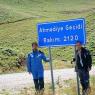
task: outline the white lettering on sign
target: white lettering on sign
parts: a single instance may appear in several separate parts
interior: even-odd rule
[[[39,32],[59,32],[64,30],[64,27],[55,27],[47,29],[44,28],[40,28]]]
[[[60,42],[60,38],[53,38],[49,37],[51,38],[46,38],[42,39],[44,40],[44,43],[48,43],[55,42]]]
[[[71,30],[71,31],[74,30],[78,30],[83,29],[83,25],[81,24],[77,24],[79,25],[70,25],[62,26],[58,27],[56,26],[49,28],[40,28],[39,32],[60,32],[64,30],[68,31]]]
[[[78,35],[72,35],[68,36],[64,36],[63,39],[64,42],[71,41],[77,41],[79,39]],[[43,39],[44,43],[49,43],[56,42],[60,42],[62,40],[59,38],[53,38],[49,37],[51,38],[45,38]]]
[[[67,41],[77,41],[79,39],[78,35],[73,36],[73,35],[69,36],[64,36],[63,40],[66,42]]]
[[[68,30],[78,30],[83,29],[83,25],[81,24],[77,25],[73,25],[73,26],[66,25],[65,29]]]
[[[86,27],[85,19],[81,18],[79,19],[70,20],[64,21],[60,21],[50,22],[40,23],[36,26],[39,26],[37,27],[38,35],[39,46],[42,47],[47,46],[45,47],[50,46],[62,46],[75,45],[76,40],[77,41],[81,41],[82,44],[86,44],[86,31],[85,27]]]

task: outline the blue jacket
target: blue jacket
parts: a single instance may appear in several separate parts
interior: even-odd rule
[[[36,50],[38,51],[34,51],[28,54],[27,63],[28,72],[31,72],[33,76],[34,79],[38,79],[40,77],[44,77],[44,70],[42,62],[42,60],[46,62],[49,62],[49,58],[46,58],[45,54],[43,52]]]

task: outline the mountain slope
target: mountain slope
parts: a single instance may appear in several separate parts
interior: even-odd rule
[[[95,55],[94,50],[95,52],[95,35],[94,29],[95,31],[95,0],[71,0],[73,1],[69,0],[34,0],[0,0],[0,67],[1,73],[4,69],[4,73],[6,70],[6,72],[11,70],[15,71],[18,69],[15,69],[17,61],[18,60],[16,60],[20,53],[24,53],[25,56],[30,50],[31,52],[31,44],[33,41],[37,41],[37,37],[36,26],[38,22],[54,21],[61,20],[71,19],[75,18],[79,18],[81,17],[86,19],[87,25],[87,47],[92,51],[93,55],[94,55]],[[64,60],[69,61],[72,59],[73,55],[73,48],[71,47],[62,47],[60,48],[54,48],[52,49],[53,55],[52,55],[54,60],[55,58],[56,60],[57,67],[60,63],[58,65],[59,60]],[[43,50],[46,52],[47,56],[48,54],[48,50],[46,49]],[[9,51],[13,52],[11,53],[11,55]],[[94,56],[93,57],[93,59],[95,59]]]

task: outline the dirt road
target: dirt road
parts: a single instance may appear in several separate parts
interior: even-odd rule
[[[30,75],[26,72],[22,73],[20,73],[8,74],[0,75],[0,89],[17,89],[22,88],[33,85],[32,76],[33,75]],[[74,72],[74,68],[70,69],[68,69],[54,70],[54,81],[58,80],[58,78],[59,76],[61,80],[75,79],[76,77],[76,73]],[[50,70],[46,70],[44,76],[45,74],[45,83],[50,83],[51,81],[51,75]],[[95,75],[95,68],[93,68],[90,73],[91,75]]]

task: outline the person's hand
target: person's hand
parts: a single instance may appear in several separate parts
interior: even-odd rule
[[[71,61],[71,64],[73,64],[73,61]]]
[[[90,71],[92,69],[88,67],[88,71]]]
[[[73,62],[77,61],[75,60],[77,59],[73,58]]]
[[[72,64],[76,61],[74,57],[73,60],[71,61],[71,65]]]
[[[31,72],[28,73],[31,74]]]

